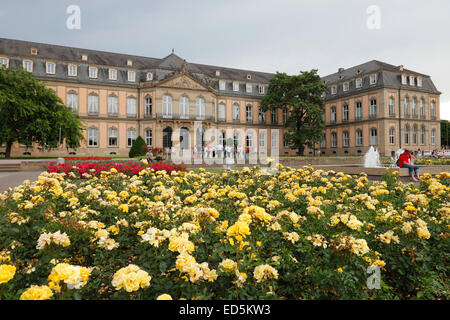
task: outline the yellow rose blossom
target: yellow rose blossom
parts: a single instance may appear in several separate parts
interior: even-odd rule
[[[12,265],[9,265],[3,264],[1,265],[0,266],[0,285],[8,282],[13,278],[16,272],[16,267]]]
[[[53,295],[53,293],[51,289],[47,286],[31,286],[31,287],[22,293],[20,297],[20,300],[46,300],[50,299]]]

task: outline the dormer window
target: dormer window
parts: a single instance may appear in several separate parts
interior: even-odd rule
[[[128,71],[128,81],[131,82],[135,82],[136,78],[136,72],[134,71]]]
[[[332,86],[331,87],[331,94],[336,94],[337,92],[337,87],[338,86],[334,85]]]
[[[88,55],[84,54],[82,56],[82,61],[87,61],[88,59]]]
[[[403,84],[401,85],[406,85],[407,83],[407,76],[403,74],[402,73],[401,79],[402,79],[401,83]]]
[[[117,80],[117,70],[115,69],[109,69],[109,80]]]
[[[418,87],[422,87],[422,77],[417,77],[417,85]]]
[[[77,76],[77,66],[73,64],[69,64],[68,67],[68,76]]]
[[[146,79],[148,80],[146,81],[152,81],[153,79],[153,73],[152,72],[148,72],[147,75]]]
[[[29,60],[23,60],[23,68],[27,71],[31,73],[33,72],[33,61]]]
[[[260,85],[259,84],[258,89],[259,94],[264,94],[265,93],[265,89],[264,85]]]
[[[370,84],[372,85],[376,84],[377,78],[376,74],[372,74],[371,76],[370,74]]]
[[[247,80],[251,80],[251,75],[249,74],[247,74]]]
[[[222,91],[226,89],[226,82],[224,80],[220,80],[219,83],[219,90],[223,90]]]
[[[233,82],[233,91],[234,91],[238,92],[239,90],[239,82],[235,82],[237,81]]]
[[[133,61],[129,59],[127,61],[127,66],[133,66]]]
[[[38,54],[38,50],[35,48],[31,48],[30,52],[32,56],[33,55],[37,55]]]
[[[215,73],[216,77],[219,77],[220,75],[220,70],[216,70]]]
[[[248,93],[252,93],[252,84],[246,84],[246,92]]]
[[[345,92],[349,90],[349,82],[344,82],[343,85],[343,91]]]
[[[89,67],[89,78],[97,78],[98,76],[98,68],[96,67]]]
[[[356,89],[357,88],[361,88],[362,86],[362,78],[357,78],[355,82]]]
[[[411,76],[409,78],[409,82],[410,86],[414,86],[415,84],[415,77]]]
[[[55,74],[56,67],[55,63],[51,62],[46,62],[46,73],[49,74]]]

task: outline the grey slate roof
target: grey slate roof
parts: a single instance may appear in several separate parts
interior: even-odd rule
[[[335,73],[322,77],[322,79],[329,87],[328,94],[326,95],[326,99],[336,99],[345,96],[354,94],[359,91],[375,88],[388,87],[400,89],[407,89],[440,94],[431,79],[430,76],[410,70],[404,68],[401,70],[400,66],[396,66],[375,60],[374,60],[346,69],[342,69]],[[409,85],[409,77],[408,80],[408,84],[404,85],[401,80],[402,74],[409,76],[422,77],[422,88],[416,85],[412,86]],[[369,76],[372,74],[377,74],[377,79],[376,84],[370,84]],[[356,88],[355,82],[357,78],[362,78],[362,88]],[[349,82],[349,90],[345,92],[343,90],[343,82]],[[331,86],[337,85],[337,94],[331,94]]]

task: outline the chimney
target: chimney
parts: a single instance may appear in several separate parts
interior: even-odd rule
[[[403,65],[401,65],[398,67],[400,71],[403,71],[404,69]]]
[[[339,68],[338,71],[340,73],[344,71],[346,69],[342,68]]]

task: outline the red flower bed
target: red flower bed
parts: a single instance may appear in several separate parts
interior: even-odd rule
[[[93,176],[99,176],[102,171],[108,171],[112,168],[114,168],[119,172],[129,175],[136,175],[142,170],[149,167],[157,171],[165,170],[169,174],[173,171],[178,171],[182,170],[187,171],[183,165],[169,164],[161,162],[155,163],[148,166],[145,165],[140,162],[130,162],[127,164],[123,164],[111,162],[105,162],[102,161],[98,162],[91,162],[93,163],[80,162],[60,164],[53,164],[54,162],[50,163],[47,169],[48,172],[64,173],[68,176],[72,172],[81,178],[84,172]]]

